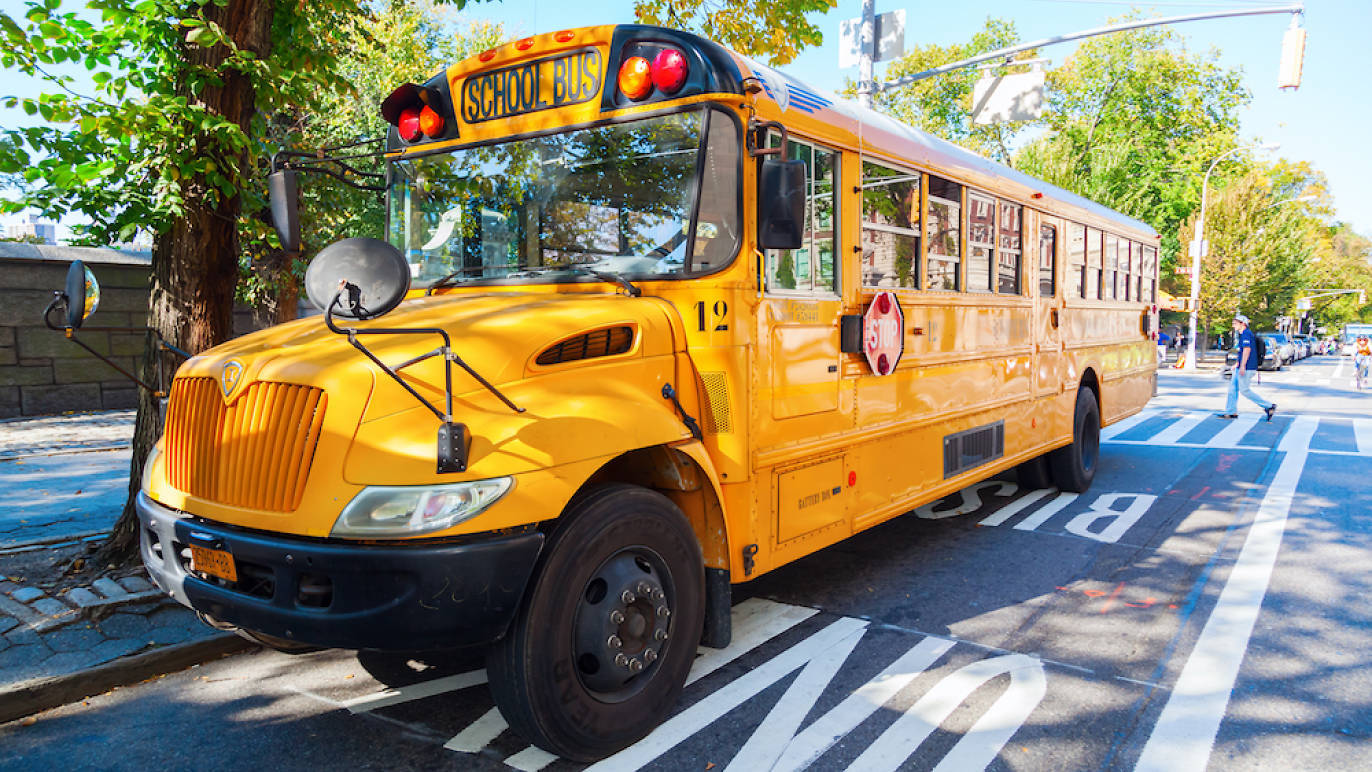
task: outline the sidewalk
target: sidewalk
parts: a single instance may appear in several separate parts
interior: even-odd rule
[[[129,457],[134,415],[132,411],[103,412],[0,421],[0,722],[8,721],[207,660],[250,645],[236,636],[218,631],[200,622],[194,613],[171,600],[151,583],[141,567],[100,571],[80,582],[58,575],[52,562],[87,558],[119,516],[127,493]]]

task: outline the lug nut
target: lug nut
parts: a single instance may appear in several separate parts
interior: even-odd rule
[[[617,625],[622,624],[625,620],[625,616],[623,612],[617,609],[611,612],[609,617],[611,622]]]
[[[636,658],[630,660],[628,665],[629,669],[632,673],[638,673],[644,668],[643,662]]]
[[[654,636],[655,640],[660,641],[664,641],[668,639],[668,634],[666,630],[659,629],[655,632]]]
[[[653,590],[652,586],[645,581],[640,581],[636,586],[637,593],[641,595],[648,595],[652,594]]]
[[[661,603],[664,599],[664,594],[661,589],[654,589],[651,594],[654,601]]]
[[[623,646],[621,639],[616,635],[610,635],[607,641],[608,647],[615,649],[619,649]]]
[[[649,648],[644,651],[643,658],[647,663],[651,663],[656,660],[657,656],[656,650]]]
[[[633,603],[636,599],[635,594],[631,591],[626,589],[621,594],[620,599],[625,605]]]
[[[628,658],[623,653],[619,653],[614,657],[614,662],[617,666],[624,667],[628,666]]]
[[[665,618],[670,616],[670,610],[665,604],[658,606],[656,611],[658,616]]]

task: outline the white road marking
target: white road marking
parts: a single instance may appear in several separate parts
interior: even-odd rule
[[[926,638],[899,658],[879,674],[817,720],[789,742],[774,766],[773,770],[800,770],[808,767],[840,740],[884,705],[954,646],[954,641]]]
[[[747,741],[733,757],[725,772],[751,772],[772,767],[785,749],[785,741],[794,737],[802,722],[858,644],[864,630],[839,641],[811,659]]]
[[[469,725],[460,733],[444,744],[445,749],[461,752],[472,753],[478,753],[497,738],[509,726],[497,708],[493,707],[474,722]]]
[[[1359,454],[1364,455],[1372,455],[1372,419],[1353,419],[1353,428],[1355,439]]]
[[[485,669],[481,669],[456,675],[444,677],[390,690],[377,694],[360,697],[344,701],[342,705],[355,714],[416,700],[487,683],[487,675]]]
[[[1090,505],[1088,510],[1078,515],[1065,526],[1065,530],[1076,535],[1106,543],[1115,543],[1134,525],[1138,522],[1156,500],[1156,495],[1137,493],[1117,493],[1099,495]],[[1102,520],[1107,520],[1109,524],[1096,531],[1091,530],[1091,526]],[[1114,509],[1115,504],[1123,500],[1128,504],[1123,510]]]
[[[1100,440],[1107,441],[1126,432],[1138,425],[1156,416],[1160,411],[1155,408],[1146,408],[1138,413],[1104,428],[1100,434]]]
[[[701,647],[685,682],[689,685],[731,662],[756,647],[818,613],[817,609],[790,605],[759,598],[750,598],[732,610],[734,633],[730,645],[724,649]]]
[[[1208,441],[1204,446],[1212,448],[1236,448],[1247,433],[1257,424],[1259,416],[1255,414],[1242,414],[1239,418],[1230,420],[1227,426]]]
[[[1191,430],[1197,426],[1209,416],[1203,413],[1191,413],[1181,417],[1160,432],[1149,438],[1147,442],[1155,444],[1169,444],[1177,442]]]
[[[769,640],[818,613],[816,609],[791,605],[760,598],[750,598],[731,609],[734,634],[730,645],[724,649],[701,647],[686,681],[688,685],[724,666]],[[478,753],[495,741],[509,725],[494,707],[447,742],[443,747],[457,752]],[[506,765],[528,772],[536,772],[559,758],[533,746],[529,747],[505,760]],[[388,693],[362,699],[395,704],[397,695]],[[385,706],[377,704],[368,706],[372,709]]]
[[[867,628],[867,622],[850,618],[842,618],[716,691],[662,724],[644,739],[589,768],[598,772],[614,772],[634,770],[658,758],[692,735],[723,717],[728,712],[801,667],[830,648],[839,645],[849,638],[860,638]]]
[[[1279,448],[1286,454],[1256,513],[1252,526],[1216,604],[1188,658],[1136,766],[1136,772],[1192,770],[1205,770],[1276,563],[1292,500],[1304,468],[1317,420],[1297,418],[1285,435]]]
[[[979,510],[983,505],[981,494],[985,492],[1000,497],[1013,496],[1018,490],[1018,486],[1014,483],[996,480],[990,480],[976,483],[953,494],[959,496],[961,502],[956,508],[935,510],[935,507],[941,505],[949,496],[914,509],[915,516],[922,519],[942,519]]]
[[[1053,516],[1076,500],[1079,494],[1067,492],[1061,492],[1051,501],[1024,520],[1013,527],[1018,530],[1035,530]]]
[[[560,758],[533,745],[524,750],[506,759],[505,764],[523,772],[537,772]]]
[[[1049,494],[1057,491],[1053,488],[1045,488],[1032,491],[1007,505],[981,521],[978,525],[989,526],[999,526],[1018,513]]]
[[[941,723],[978,688],[999,675],[1010,674],[1011,685],[958,741],[934,769],[940,772],[983,769],[995,759],[1006,742],[1020,727],[1046,694],[1046,676],[1039,660],[1019,653],[973,662],[945,678],[906,711],[847,768],[853,772],[875,772],[881,770],[896,770]]]

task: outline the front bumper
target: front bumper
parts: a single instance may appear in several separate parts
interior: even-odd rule
[[[161,588],[183,604],[215,619],[249,630],[309,645],[352,649],[419,650],[489,643],[503,636],[517,609],[543,542],[543,533],[533,532],[455,543],[427,544],[410,542],[357,544],[299,538],[239,529],[198,519],[159,504],[140,492],[135,503],[141,524],[140,551],[150,574]],[[191,570],[188,546],[193,544],[231,553],[239,578],[233,583]]]

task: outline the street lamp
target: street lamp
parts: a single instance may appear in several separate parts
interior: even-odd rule
[[[1279,143],[1257,143],[1237,147],[1220,155],[1213,160],[1203,178],[1202,198],[1200,215],[1197,224],[1196,234],[1191,249],[1192,255],[1188,352],[1183,371],[1196,371],[1196,337],[1198,321],[1199,282],[1202,253],[1206,252],[1204,234],[1206,203],[1208,188],[1208,178],[1218,163],[1229,156],[1241,151],[1257,148],[1272,151],[1280,147]]]

